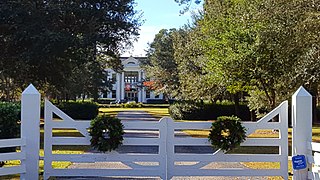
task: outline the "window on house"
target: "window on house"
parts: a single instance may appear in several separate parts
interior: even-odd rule
[[[154,97],[158,99],[159,97],[159,95],[157,95]]]
[[[128,83],[133,83],[138,81],[138,72],[130,71],[129,72],[125,72],[125,82]]]

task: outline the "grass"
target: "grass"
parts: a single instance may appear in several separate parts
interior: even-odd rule
[[[99,109],[100,113],[105,113],[109,115],[114,116],[118,114],[119,112],[130,111],[144,111],[159,119],[165,116],[170,116],[168,110],[168,108],[101,108]]]
[[[90,148],[90,146],[53,146],[53,150],[52,153],[55,154],[82,154]],[[58,130],[53,130],[53,136],[66,137],[82,137],[82,136],[77,130],[73,129],[62,129]],[[69,162],[52,162],[52,166],[53,168],[62,169],[67,168],[73,163]],[[39,156],[42,157],[44,156],[43,142],[44,132],[44,131],[41,127],[40,134],[40,140],[41,138],[40,145],[40,149]],[[16,166],[20,165],[20,161],[18,160],[10,160],[12,161],[7,161],[4,167]],[[4,176],[0,177],[2,179],[18,180],[20,179],[20,175],[16,174],[18,175],[12,175]],[[44,161],[40,159],[39,164],[39,168],[40,178],[42,178],[42,174],[44,169]]]
[[[259,146],[261,147],[240,147],[228,153],[236,153],[243,154],[241,153],[250,154],[259,154],[264,153],[279,154],[278,147],[264,147]],[[256,169],[279,169],[280,167],[280,163],[278,162],[242,162],[242,164],[249,168]],[[253,134],[249,135],[248,139],[249,138],[278,138],[279,136],[280,135],[276,132],[271,131],[273,130],[256,130]],[[184,130],[184,132],[185,132],[193,137],[202,138],[207,138],[209,134],[209,130]],[[314,126],[312,130],[312,141],[315,142],[320,142],[320,126]],[[292,130],[292,128],[288,128],[288,141],[289,155],[291,155]],[[288,172],[292,173],[292,167],[290,159],[288,163],[289,167]],[[267,179],[275,180],[279,180],[283,178],[279,177],[271,177]],[[290,176],[289,179],[292,179],[292,176]]]

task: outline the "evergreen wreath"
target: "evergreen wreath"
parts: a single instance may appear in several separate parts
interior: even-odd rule
[[[228,151],[240,146],[241,143],[245,141],[246,137],[246,130],[242,125],[240,121],[241,121],[241,119],[235,116],[219,116],[216,121],[212,123],[212,126],[208,137],[211,144],[214,149],[220,149],[224,151]]]
[[[92,137],[90,141],[93,148],[103,152],[110,151],[117,149],[122,144],[124,132],[123,127],[124,127],[120,119],[106,115],[102,115],[97,117],[91,121],[89,129],[89,133]]]

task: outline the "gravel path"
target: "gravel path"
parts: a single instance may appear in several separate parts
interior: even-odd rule
[[[120,162],[97,162],[95,163],[73,163],[69,168],[75,169],[78,168],[84,169],[83,168],[111,169],[131,169],[128,166]],[[127,112],[119,112],[118,117],[123,121],[159,121],[148,113],[141,111],[129,111]],[[264,180],[268,177],[220,177],[216,176],[214,177],[174,177],[173,180]],[[123,146],[117,149],[118,153],[158,153],[158,146]],[[60,177],[59,180],[65,180],[76,179],[81,180],[85,179],[100,180],[135,180],[139,179],[148,180],[154,180],[160,178],[152,177],[143,178],[135,177],[69,177]],[[212,147],[207,146],[197,146],[189,147],[183,146],[179,146],[175,148],[175,153],[213,153]],[[229,163],[223,162],[217,163],[211,163],[204,167],[207,169],[234,168],[247,168],[243,164],[236,162]],[[130,131],[125,134],[126,137],[158,137],[158,131],[144,131],[143,133],[136,131]],[[182,138],[187,136],[184,132],[179,132],[175,135]],[[154,163],[143,163],[143,165],[154,165]],[[98,152],[92,151],[89,153],[96,153]],[[182,165],[184,163],[178,162]]]

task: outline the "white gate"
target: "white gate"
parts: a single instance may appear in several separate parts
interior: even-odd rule
[[[168,123],[168,139],[167,150],[168,164],[167,168],[168,172],[168,179],[174,176],[281,176],[285,179],[288,179],[288,109],[287,111],[288,103],[287,100],[257,122],[243,122],[243,124],[247,130],[247,136],[259,129],[279,130],[279,138],[248,138],[241,146],[261,146],[279,146],[279,154],[226,154],[219,150],[212,154],[190,154],[174,153],[174,146],[188,146],[192,145],[197,146],[210,145],[207,138],[181,138],[175,137],[173,131],[181,129],[208,129],[212,126],[210,122],[173,122],[171,119]],[[213,162],[280,162],[280,169],[243,169],[235,168],[213,169],[206,169],[205,166]],[[177,162],[194,162],[194,165],[183,165]],[[270,122],[271,119],[277,116],[278,114],[279,122]]]
[[[44,159],[45,163],[44,170],[44,178],[46,179],[52,176],[140,176],[162,177],[160,179],[170,179],[174,176],[281,176],[286,180],[288,177],[288,111],[288,102],[286,101],[257,122],[247,122],[243,123],[247,130],[247,136],[259,129],[279,130],[279,138],[248,138],[241,146],[279,146],[279,154],[226,154],[219,150],[213,154],[184,154],[175,152],[175,146],[202,146],[209,145],[208,138],[179,138],[175,136],[175,132],[184,129],[210,129],[212,123],[208,122],[175,122],[170,118],[163,118],[158,122],[123,122],[125,129],[146,130],[159,130],[159,136],[155,138],[143,138],[125,137],[124,145],[153,145],[158,146],[158,154],[120,154],[116,152],[105,153],[67,154],[52,154],[52,146],[57,145],[90,145],[90,137],[87,130],[91,121],[75,121],[56,107],[47,100],[45,102],[45,154]],[[121,162],[127,165],[129,169],[52,169],[52,161],[91,162]],[[205,166],[213,162],[280,162],[280,169],[235,169],[206,169]],[[85,137],[52,137],[52,129],[67,129],[65,128],[76,129]],[[139,164],[139,162],[152,162],[156,165],[148,166]],[[194,165],[181,165],[181,162],[192,162]],[[278,115],[279,122],[269,122]],[[53,118],[53,114],[60,116],[59,120]]]
[[[44,158],[44,180],[52,176],[82,176],[87,177],[98,176],[102,177],[105,176],[146,176],[157,177],[159,176],[163,179],[167,179],[166,174],[166,143],[167,137],[166,126],[167,126],[165,118],[158,122],[145,122],[141,123],[137,122],[124,122],[125,129],[146,130],[159,130],[159,137],[155,138],[136,138],[132,137],[124,139],[123,145],[137,145],[141,146],[146,145],[155,145],[159,147],[157,154],[134,154],[130,153],[120,154],[114,151],[110,153],[97,153],[75,154],[52,154],[52,145],[90,145],[90,137],[87,130],[90,125],[90,121],[75,121],[52,104],[47,99],[45,102],[45,127],[44,150],[45,155]],[[129,167],[128,169],[52,169],[52,161],[68,161],[81,163],[86,162],[90,163],[97,162],[121,162]],[[66,129],[64,128],[77,129],[85,137],[52,137],[52,130],[55,129]],[[155,164],[151,166],[145,166],[138,163],[140,162],[151,162]],[[58,116],[63,120],[56,120],[53,118],[53,114]]]

